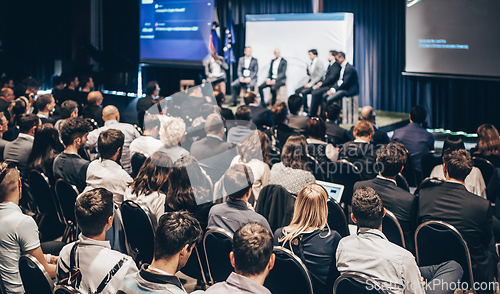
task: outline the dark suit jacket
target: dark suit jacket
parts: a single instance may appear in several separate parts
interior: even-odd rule
[[[251,57],[251,60],[249,68],[250,72],[250,76],[251,80],[257,80],[258,68],[258,63],[256,58]],[[244,77],[243,72],[243,71],[245,67],[244,56],[239,58],[237,72],[238,78]]]
[[[232,144],[217,139],[212,137],[206,137],[193,143],[190,150],[191,155],[192,155],[199,161],[216,155],[222,153],[231,149]]]
[[[376,149],[373,144],[358,142],[350,141],[343,145],[339,152],[340,159],[345,159],[350,162],[354,164],[359,169],[363,179],[371,179],[375,178],[378,173],[375,171],[376,157]]]
[[[23,176],[27,176],[26,170],[28,158],[31,152],[33,145],[34,137],[27,135],[21,135],[16,139],[11,142],[7,143],[4,149],[4,160],[9,161],[15,162],[19,170]]]
[[[0,162],[3,161],[4,161],[4,149],[7,143],[9,143],[9,141],[5,140],[2,138],[0,138]]]
[[[287,81],[286,80],[286,76],[287,62],[286,60],[282,58],[279,64],[278,69],[278,75],[276,79],[276,83],[283,82]],[[268,76],[267,78],[272,80],[273,70],[273,66],[274,60],[272,60],[270,66]]]
[[[350,139],[348,131],[342,128],[333,122],[332,121],[328,121],[325,123],[326,127],[326,134],[329,140],[329,143],[336,145],[344,144],[345,143],[349,141]]]
[[[378,147],[382,144],[387,144],[391,141],[390,140],[387,134],[379,129],[375,126],[373,126],[374,128],[374,134],[372,138],[370,143],[374,145],[378,150]],[[353,139],[354,141],[353,130],[354,126],[350,128],[349,135],[352,141]]]
[[[259,105],[260,106],[247,105],[250,109],[251,111],[252,121],[256,126],[257,128],[262,130],[264,126],[271,127],[273,126],[273,123],[270,110]]]
[[[341,67],[337,62],[335,62],[329,66],[328,65],[326,74],[322,81],[322,86],[320,87],[329,87],[333,86],[335,82],[339,79]]]
[[[228,120],[234,120],[235,118],[233,113],[231,109],[227,108],[220,107],[221,109],[221,114],[223,118],[227,121]]]
[[[345,90],[347,92],[347,96],[351,96],[359,94],[359,90],[358,77],[356,69],[351,64],[347,63],[344,72],[343,78],[343,82],[341,86],[336,85],[335,83],[334,87],[337,91],[341,90]]]
[[[376,191],[382,200],[384,207],[395,215],[399,222],[403,230],[406,244],[413,244],[413,235],[411,229],[411,220],[410,215],[415,198],[414,195],[400,188],[393,182],[389,180],[378,178],[366,181],[358,182],[354,185],[354,190],[360,187],[371,187]]]
[[[442,221],[446,222],[455,227],[460,233],[467,243],[470,252],[475,281],[488,281],[493,281],[494,271],[496,264],[495,259],[488,248],[492,239],[492,210],[490,206],[490,202],[467,191],[463,184],[452,182],[445,182],[440,185],[421,190],[419,194],[419,222],[423,222],[431,220]]]
[[[295,129],[296,132],[300,133],[305,134],[307,122],[308,122],[310,118],[307,116],[290,114],[290,117],[288,126],[294,129]]]
[[[138,100],[136,105],[136,109],[138,112],[143,111],[148,111],[150,107],[154,105],[154,99],[152,98],[153,97],[148,95]]]
[[[104,126],[104,122],[102,118],[102,107],[95,105],[87,105],[83,108],[82,115],[85,118],[91,118],[95,120],[99,127],[100,127]]]
[[[402,143],[406,148],[409,152],[413,159],[416,170],[421,170],[421,159],[423,155],[429,151],[434,149],[434,144],[435,140],[433,135],[425,130],[420,124],[415,123],[411,123],[403,127],[395,130],[391,140]]]
[[[8,102],[1,98],[0,99],[0,112],[3,112],[7,120],[8,121],[9,121],[11,117],[10,118],[10,113],[9,113],[8,109],[11,103]]]

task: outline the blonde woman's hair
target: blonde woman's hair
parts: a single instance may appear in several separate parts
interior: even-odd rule
[[[477,148],[477,152],[485,156],[496,155],[500,155],[500,141],[499,134],[497,130],[493,125],[489,124],[484,124],[479,126],[477,130],[478,137]]]
[[[186,125],[184,121],[180,118],[171,118],[165,123],[163,128],[161,128],[160,133],[160,139],[162,143],[163,143],[165,147],[171,147],[179,144],[181,140],[184,135],[186,129]]]
[[[327,223],[328,217],[328,208],[327,206],[328,194],[324,187],[315,183],[311,183],[304,187],[299,193],[295,203],[293,217],[289,226],[296,225],[296,227],[293,231],[289,232],[283,228],[283,237],[278,240],[283,243],[284,246],[288,241],[291,249],[293,240],[300,235],[313,229],[323,230],[325,227],[329,228]],[[328,230],[328,235],[330,234],[330,230]]]

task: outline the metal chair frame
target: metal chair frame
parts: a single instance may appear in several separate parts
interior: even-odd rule
[[[46,279],[52,290],[54,289],[54,285],[53,282],[48,273],[41,263],[33,256],[29,254],[25,254],[20,257],[19,264],[23,259],[27,259],[37,267],[42,273]],[[21,277],[22,279],[22,275],[21,273]],[[23,284],[24,286],[24,282],[23,280]]]
[[[384,217],[388,217],[388,218],[392,219],[392,220],[396,225],[398,229],[402,242],[402,247],[405,248],[406,248],[405,240],[404,238],[404,234],[401,226],[398,220],[394,214],[390,211],[386,209],[386,213]],[[383,228],[382,226],[382,230],[383,232]]]
[[[364,284],[368,281],[373,284],[374,288],[374,290],[378,292],[382,294],[386,293],[380,289],[384,289],[383,288],[381,284],[372,279],[366,275],[358,272],[344,272],[337,278],[334,284],[333,289],[333,294],[336,294],[336,290],[338,285],[342,280],[347,279],[351,279],[359,283]]]
[[[220,234],[231,240],[232,240],[233,237],[231,233],[224,230],[220,228],[215,228],[208,230],[205,234],[203,238],[203,247],[207,264],[210,280],[210,281],[213,286],[214,282],[212,275],[211,268],[207,252],[206,247],[206,239],[209,234],[216,233]],[[201,263],[200,261],[200,265],[201,267]]]

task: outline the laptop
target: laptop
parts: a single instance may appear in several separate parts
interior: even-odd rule
[[[343,193],[344,187],[343,185],[328,182],[320,181],[317,180],[316,183],[324,187],[328,193],[329,197],[333,199],[338,202],[340,202]]]

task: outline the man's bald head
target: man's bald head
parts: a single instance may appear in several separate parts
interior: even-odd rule
[[[0,91],[0,97],[9,103],[13,101],[15,97],[13,90],[10,88],[2,88]]]
[[[361,113],[361,117],[362,119],[370,122],[373,124],[377,123],[376,122],[376,116],[375,112],[371,106],[366,106],[362,108]]]
[[[115,120],[119,121],[119,117],[120,117],[118,109],[114,106],[113,105],[109,105],[104,108],[102,112],[102,117],[104,122],[111,120]]]
[[[103,96],[102,96],[101,92],[97,91],[92,91],[88,94],[87,98],[89,106],[90,105],[99,105],[101,104],[103,100]]]

